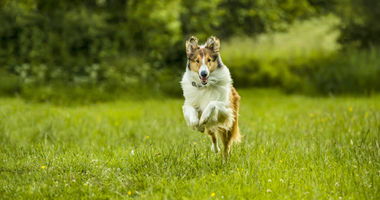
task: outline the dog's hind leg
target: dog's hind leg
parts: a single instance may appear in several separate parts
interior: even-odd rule
[[[208,129],[206,131],[208,135],[209,135],[212,142],[211,150],[215,152],[216,153],[218,153],[220,150],[218,146],[218,142],[216,133],[215,132]]]
[[[221,138],[223,145],[223,157],[225,161],[227,161],[229,157],[229,153],[231,148],[232,142],[232,135],[231,131],[223,129],[219,129],[219,134]]]

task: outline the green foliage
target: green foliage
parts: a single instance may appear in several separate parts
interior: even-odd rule
[[[222,58],[224,62],[230,69],[234,78],[234,82],[239,86],[247,87],[250,86],[277,86],[282,87],[288,90],[293,90],[303,82],[303,77],[296,73],[302,68],[307,67],[312,63],[320,59],[324,59],[338,50],[339,46],[336,41],[340,33],[333,27],[338,23],[338,19],[332,15],[325,17],[297,23],[290,27],[288,32],[283,32],[260,35],[254,39],[249,37],[236,37],[225,43],[222,43]]]
[[[147,0],[139,1],[135,0],[123,1],[63,1],[55,2],[47,0],[26,0],[22,1],[1,1],[0,11],[0,67],[8,73],[20,75],[21,83],[34,84],[38,82],[49,83],[57,81],[74,83],[78,82],[112,82],[104,74],[108,66],[114,70],[114,75],[119,74],[124,77],[117,77],[112,85],[123,87],[121,79],[135,79],[134,74],[130,75],[128,71],[140,70],[140,66],[132,66],[125,58],[137,57],[135,58],[145,65],[138,74],[155,73],[166,68],[176,69],[185,63],[183,43],[184,39],[194,34],[205,40],[209,35],[216,35],[223,38],[227,38],[235,34],[255,34],[270,30],[284,30],[288,24],[299,18],[313,15],[318,6],[313,6],[306,0],[297,3],[289,0],[257,1],[251,1],[241,0],[232,2],[224,0],[215,0],[211,2],[170,0],[159,1]],[[122,62],[127,69],[120,67],[112,68]]]
[[[16,92],[20,92],[21,88],[22,88],[22,84],[18,76],[15,75],[2,70],[0,70],[0,95],[10,95]]]
[[[243,87],[256,86],[273,86],[282,88],[286,91],[291,92],[297,91],[312,94],[340,94],[345,93],[368,94],[380,91],[380,57],[379,48],[374,47],[367,50],[347,49],[343,51],[338,51],[341,47],[336,40],[340,37],[339,31],[335,28],[339,21],[335,16],[328,16],[317,19],[314,19],[295,24],[289,28],[288,32],[268,34],[261,35],[254,39],[246,37],[236,37],[222,45],[222,57],[224,61],[231,70],[236,84]]]
[[[181,13],[180,17],[181,17],[181,27],[183,31],[183,35],[187,38],[195,34],[200,40],[204,41],[211,35],[215,35],[215,34],[219,35],[220,30],[222,30],[226,27],[220,28],[223,26],[221,21],[225,20],[223,16],[226,11],[226,9],[219,8],[220,3],[221,5],[222,0],[213,0],[209,1],[197,0],[190,1],[182,1]],[[184,43],[182,41],[182,47]]]
[[[368,50],[348,50],[315,63],[313,70],[307,72],[309,80],[308,81],[317,92],[325,94],[332,93],[346,93],[369,94],[380,91],[380,49],[378,48],[372,48]]]
[[[140,100],[120,99],[115,102],[91,104],[67,107],[44,104],[26,103],[20,99],[0,98],[0,192],[2,199],[85,199],[89,198],[104,199],[256,199],[379,199],[380,191],[378,185],[380,181],[379,171],[380,155],[379,141],[380,113],[380,96],[353,98],[342,97],[328,98],[313,98],[296,95],[287,96],[275,91],[238,90],[242,98],[239,122],[243,138],[242,143],[233,146],[230,160],[227,164],[222,163],[221,154],[211,153],[209,137],[186,127],[181,110],[182,100],[167,98],[163,100]]]
[[[126,24],[126,31],[130,35],[128,39],[135,45],[133,49],[148,52],[149,59],[155,66],[162,67],[164,63],[159,63],[166,60],[174,51],[169,50],[182,40],[181,23],[179,18],[180,12],[180,1],[176,0],[168,0],[162,1],[148,0],[140,1],[134,0],[136,1],[128,1],[126,8],[126,20],[128,20]],[[173,55],[178,57],[178,53]]]
[[[347,53],[336,53],[341,47],[335,42],[339,37],[342,44],[348,44],[344,49],[359,46],[366,47],[378,44],[379,26],[377,22],[379,4],[371,0],[350,1],[302,0],[298,1],[290,0],[239,0],[233,1],[227,0],[195,1],[165,0],[161,1],[147,0],[110,1],[106,0],[88,1],[72,1],[26,0],[15,1],[3,0],[0,4],[0,80],[5,83],[0,86],[0,94],[19,94],[41,86],[66,84],[74,87],[97,88],[103,91],[123,90],[148,86],[155,92],[162,91],[168,94],[177,96],[181,94],[178,82],[185,66],[184,40],[194,34],[203,41],[212,34],[222,38],[222,59],[230,67],[237,86],[272,86],[281,87],[288,91],[299,91],[308,90],[324,92],[349,92],[352,84],[334,80],[334,76],[327,64],[344,63],[344,57]],[[360,80],[365,77],[371,79],[364,83],[358,84],[356,91],[378,91],[377,83],[372,77],[364,76],[350,68],[344,74],[348,76],[339,80]],[[361,55],[372,51],[358,52],[355,63],[360,64],[360,70],[367,71],[366,66],[365,56]],[[331,73],[323,81],[310,73]],[[328,86],[335,89],[325,89],[322,85],[327,82],[340,85]],[[338,13],[341,19],[326,14],[332,11]],[[342,71],[344,67],[337,67],[336,71]],[[340,26],[341,34],[335,29]],[[336,89],[344,87],[348,89]],[[28,96],[34,93],[28,92]]]
[[[341,29],[342,34],[340,38],[340,42],[349,46],[356,46],[368,48],[372,45],[380,45],[380,24],[377,22],[380,18],[380,1],[376,0],[343,0],[338,4],[337,8],[337,12],[341,16],[342,20],[342,24]]]
[[[294,0],[275,0],[263,1],[264,0],[253,1],[247,0],[233,1],[226,0],[221,2],[221,7],[225,11],[223,12],[222,29],[220,35],[225,36],[230,36],[236,34],[246,34],[251,35],[268,31],[278,30],[286,30],[288,24],[293,22],[297,19],[304,18],[315,14],[317,7],[312,7],[308,0],[292,1]]]

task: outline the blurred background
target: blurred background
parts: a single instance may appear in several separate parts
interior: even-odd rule
[[[202,43],[211,35],[221,38],[221,48],[222,60],[230,68],[236,87],[274,87],[289,93],[301,93],[309,95],[353,94],[358,95],[369,95],[380,90],[380,0],[211,0],[207,1],[195,0],[64,0],[0,0],[0,95],[5,96],[19,96],[29,100],[44,101],[63,101],[67,99],[79,99],[89,101],[99,101],[117,98],[123,95],[167,95],[180,97],[182,94],[179,82],[185,69],[185,40],[192,35],[198,37]]]

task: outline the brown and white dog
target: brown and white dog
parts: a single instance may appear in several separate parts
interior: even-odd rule
[[[185,100],[183,107],[183,112],[185,120],[190,127],[201,132],[205,132],[211,137],[212,143],[211,149],[216,153],[220,150],[217,143],[217,133],[220,135],[223,146],[223,155],[224,159],[228,159],[230,148],[233,142],[240,142],[240,136],[238,124],[238,119],[239,103],[240,97],[235,89],[232,85],[232,81],[230,73],[227,67],[223,64],[219,53],[220,47],[220,41],[215,37],[210,37],[204,45],[198,45],[198,39],[193,36],[186,41],[187,64],[186,71],[183,76],[181,83]]]

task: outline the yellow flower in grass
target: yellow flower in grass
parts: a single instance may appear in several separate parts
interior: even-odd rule
[[[131,191],[128,191],[128,195],[130,196],[132,194]]]
[[[353,108],[351,107],[349,107],[349,112],[352,112],[353,110]]]
[[[42,164],[41,169],[45,169],[47,167],[43,165]]]
[[[215,197],[215,193],[211,193],[211,197]]]
[[[311,113],[309,114],[310,118],[313,118],[315,116],[313,115],[315,114]]]
[[[146,136],[146,139],[149,139],[150,137],[151,136]]]

